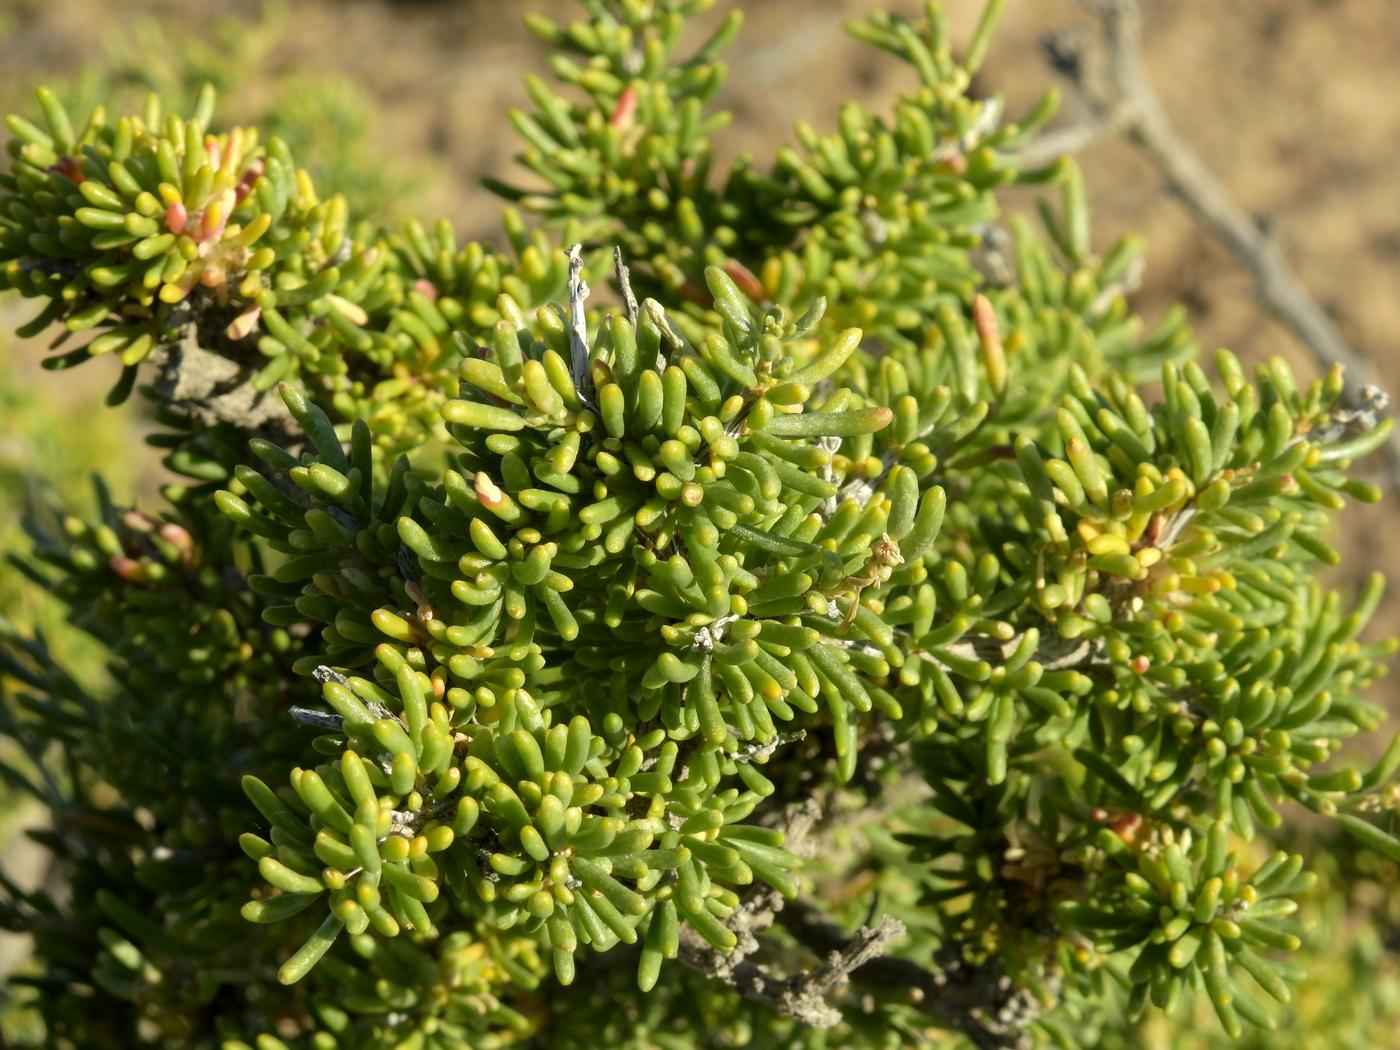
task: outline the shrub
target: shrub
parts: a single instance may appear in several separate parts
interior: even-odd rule
[[[109,685],[83,687],[38,640],[4,628],[2,727],[25,759],[0,766],[10,784],[42,801],[63,891],[3,885],[0,916],[35,941],[27,988],[51,1046],[283,1047],[900,1046],[949,1029],[981,1046],[1076,1045],[1123,1002],[1132,1016],[1201,992],[1228,1033],[1273,1022],[1264,997],[1287,1001],[1305,860],[1265,845],[1298,803],[1394,859],[1400,844],[1365,815],[1388,808],[1400,746],[1363,771],[1330,763],[1348,737],[1377,728],[1382,712],[1359,696],[1392,646],[1357,640],[1382,593],[1376,577],[1349,599],[1317,582],[1332,513],[1380,491],[1347,471],[1389,434],[1380,395],[1348,408],[1339,371],[1301,385],[1279,359],[1247,372],[1225,351],[1208,377],[1181,315],[1145,329],[1122,297],[1139,252],[1132,239],[1094,253],[1080,176],[1069,162],[1022,172],[1016,154],[1054,110],[1051,96],[1018,123],[968,91],[1001,5],[994,2],[958,59],[936,6],[921,21],[875,16],[852,31],[911,66],[918,82],[885,118],[848,104],[830,135],[799,126],[795,146],[718,171],[710,149],[733,14],[695,49],[680,41],[704,0],[594,0],[575,24],[532,20],[561,88],[528,78],[530,110],[511,112],[529,184],[500,184],[509,250],[458,241],[448,224],[378,229],[317,192],[284,143],[242,127],[214,132],[212,90],[183,118],[150,101],[142,113],[74,125],[50,92],[39,92],[42,123],[12,116],[11,171],[0,179],[0,282],[43,304],[27,334],[61,325],[52,367],[117,358],[116,401],[143,385],[171,471],[162,506],[57,518],[20,567],[108,649]],[[1059,188],[1038,233],[1019,215],[1002,224],[995,193],[1014,184]],[[589,291],[612,277],[615,303]]]

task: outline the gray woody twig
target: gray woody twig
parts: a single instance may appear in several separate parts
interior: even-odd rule
[[[630,270],[625,263],[621,246],[615,245],[613,251],[615,276],[619,287],[619,293],[623,301],[625,315],[628,322],[635,328],[638,320],[639,312],[638,302],[631,286],[630,277]]]
[[[261,435],[284,447],[297,448],[304,440],[300,428],[275,391],[258,391],[253,388],[247,371],[237,360],[202,348],[196,327],[190,324],[178,339],[157,348],[151,359],[157,370],[155,391],[171,409],[191,422],[207,428],[227,424],[252,435]]]
[[[590,354],[584,305],[591,291],[582,276],[583,261],[581,244],[574,244],[568,248],[568,325],[571,356],[570,366],[571,378],[580,397],[587,404],[591,404],[595,394],[590,367]]]
[[[887,917],[858,933],[853,944],[831,951],[825,963],[815,969],[784,978],[771,976],[753,957],[760,949],[758,935],[770,927],[788,902],[776,890],[767,887],[753,894],[724,922],[736,938],[736,945],[728,952],[718,951],[687,926],[682,929],[679,956],[680,962],[728,985],[747,998],[764,1004],[779,1013],[816,1028],[833,1028],[841,1022],[842,1014],[825,1000],[843,986],[852,971],[879,953],[885,944],[904,933],[904,925]],[[785,822],[788,849],[801,849],[806,836],[821,815],[816,801],[809,799],[788,812]]]
[[[995,958],[974,966],[963,961],[958,944],[950,943],[937,953],[932,967],[926,968],[911,960],[875,953],[849,972],[851,982],[888,993],[902,993],[906,999],[940,1024],[964,1034],[978,1050],[1026,1050],[1033,1042],[1027,1026],[1044,1009],[1031,991],[1018,987]],[[857,941],[804,901],[794,901],[785,908],[778,920],[791,935],[814,952],[845,954]]]
[[[1028,167],[1042,166],[1061,155],[1084,148],[1106,134],[1122,133],[1142,148],[1166,179],[1168,185],[1201,224],[1216,234],[1248,268],[1254,279],[1258,298],[1269,311],[1296,335],[1319,363],[1327,368],[1339,364],[1345,369],[1347,395],[1354,404],[1364,399],[1363,389],[1377,385],[1367,358],[1348,344],[1330,317],[1301,284],[1278,245],[1231,197],[1226,187],[1177,133],[1152,86],[1143,64],[1141,39],[1142,19],[1137,0],[1082,0],[1099,17],[1102,47],[1089,49],[1077,35],[1060,33],[1048,42],[1056,64],[1072,78],[1091,111],[1089,120],[1046,135],[1022,151],[1020,160]],[[1390,485],[1400,484],[1400,438],[1400,434],[1387,441],[1388,464],[1385,481]]]
[[[328,732],[340,732],[344,726],[341,716],[328,712],[294,706],[290,708],[288,713],[298,725],[324,730]]]
[[[1022,1050],[1030,1044],[1026,1025],[1041,1009],[1031,993],[1019,989],[995,961],[973,967],[962,962],[959,946],[951,944],[939,953],[934,970],[884,953],[885,946],[905,934],[903,923],[885,915],[849,934],[804,901],[788,901],[773,889],[764,889],[750,896],[724,924],[736,935],[736,946],[728,952],[717,951],[688,927],[681,928],[680,962],[730,986],[741,995],[807,1025],[822,1029],[837,1027],[844,1019],[840,1009],[829,1001],[854,982],[902,996],[941,1025],[963,1033],[980,1050]],[[773,976],[754,958],[761,946],[757,936],[775,923],[781,924],[796,940],[823,960],[817,967],[786,977]],[[789,811],[785,823],[789,848],[803,849],[805,838],[821,814],[818,805],[811,799]]]

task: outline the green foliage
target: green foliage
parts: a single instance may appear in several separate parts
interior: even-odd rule
[[[317,191],[281,139],[214,127],[212,90],[182,119],[161,110],[74,125],[52,93],[39,92],[42,123],[12,116],[11,171],[0,178],[0,281],[43,304],[29,331],[59,324],[78,346],[49,359],[58,368],[116,354],[124,397],[146,361],[166,465],[185,476],[157,514],[113,507],[36,526],[28,573],[107,649],[111,685],[85,689],[39,641],[6,626],[0,646],[1,725],[23,756],[0,771],[53,813],[48,845],[72,888],[64,898],[3,883],[0,918],[35,937],[37,970],[25,979],[52,1046],[93,1046],[113,1030],[132,1045],[248,1047],[687,1046],[905,1046],[952,1027],[985,1046],[1013,1045],[1016,1027],[1067,1046],[1124,1002],[1131,1018],[1203,994],[1229,1035],[1274,1022],[1263,997],[1289,1003],[1305,858],[1262,847],[1298,802],[1395,861],[1400,845],[1370,814],[1391,809],[1400,744],[1369,771],[1330,765],[1346,739],[1376,729],[1382,713],[1360,696],[1393,647],[1359,640],[1382,592],[1379,578],[1348,599],[1318,582],[1334,514],[1381,493],[1348,471],[1390,432],[1375,403],[1343,407],[1340,372],[1301,385],[1278,359],[1247,374],[1225,351],[1208,378],[1179,315],[1145,332],[1121,294],[1138,256],[1130,239],[1095,257],[1079,173],[1067,163],[1022,173],[1014,152],[1053,111],[1050,99],[1017,125],[966,91],[1000,4],[958,61],[937,7],[918,22],[877,16],[852,31],[914,67],[919,82],[887,118],[847,106],[831,136],[804,127],[765,171],[748,158],[716,176],[709,139],[733,16],[696,50],[680,43],[701,2],[595,2],[569,27],[534,20],[567,97],[531,78],[532,112],[511,115],[540,188],[496,187],[540,222],[505,213],[510,252],[459,242],[447,224],[380,229]],[[723,974],[725,953],[765,952],[791,974],[826,951],[794,913],[851,918],[867,882],[908,929],[886,965],[969,971],[992,1005],[960,1011],[928,983],[880,982],[840,1019]],[[1024,220],[998,226],[997,188],[1057,184],[1044,243]],[[599,307],[586,285],[614,269],[621,305]],[[864,837],[841,832],[842,812],[873,826]],[[828,814],[791,842],[798,812]]]
[[[133,463],[112,463],[103,450],[137,440],[130,417],[119,412],[94,415],[83,397],[67,401],[47,396],[48,391],[29,374],[8,346],[0,363],[0,502],[9,509],[42,504],[48,499],[69,506],[82,506],[88,493],[87,479],[100,465],[112,487],[125,493],[132,488]],[[19,573],[0,575],[0,608],[15,622],[61,639],[57,644],[78,668],[100,665],[100,650],[80,632],[64,630],[65,609],[42,592],[26,585]],[[0,524],[0,547],[7,555],[20,553],[29,544],[16,515]],[[90,428],[92,444],[85,448],[66,439],[79,427]]]

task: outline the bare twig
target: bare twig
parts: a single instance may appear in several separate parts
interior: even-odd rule
[[[298,725],[334,732],[340,732],[343,727],[343,721],[341,716],[329,712],[325,712],[299,707],[291,707],[288,713]]]
[[[328,682],[334,682],[339,685],[348,687],[349,683],[346,676],[326,665],[318,665],[312,672],[312,677],[318,682],[324,684]]]
[[[1027,169],[1041,168],[1066,155],[1082,152],[1110,135],[1122,132],[1126,123],[1127,113],[1120,109],[1101,117],[1095,116],[1051,130],[1029,142],[1016,155],[1019,163]]]
[[[759,948],[756,933],[770,926],[787,902],[774,890],[764,890],[743,905],[726,923],[740,940],[730,953],[717,952],[684,928],[679,957],[683,963],[724,982],[744,997],[762,1003],[778,1013],[815,1028],[833,1028],[842,1022],[842,1012],[826,1000],[846,987],[852,973],[882,954],[884,946],[904,934],[905,925],[889,916],[882,916],[872,925],[863,927],[829,952],[821,966],[784,978],[772,976],[751,957]]]
[[[635,328],[638,320],[639,310],[638,303],[630,283],[630,270],[625,264],[621,246],[614,245],[614,267],[620,295],[623,301],[626,319]]]
[[[811,903],[785,900],[776,890],[765,888],[751,895],[724,923],[736,936],[736,946],[728,952],[717,951],[688,927],[682,927],[679,959],[683,964],[731,986],[738,993],[811,1027],[832,1028],[842,1022],[842,1011],[831,1002],[853,982],[882,989],[886,994],[901,995],[940,1025],[965,1034],[975,1046],[989,1050],[1021,1050],[1030,1044],[1026,1026],[1042,1009],[1032,993],[1019,989],[996,961],[972,967],[962,961],[959,947],[950,945],[939,953],[932,971],[912,961],[884,954],[884,947],[905,934],[904,924],[887,915],[874,917],[853,933],[844,932]],[[762,946],[757,937],[775,923],[780,923],[799,943],[823,960],[814,968],[784,977],[772,975],[755,957]],[[806,837],[822,814],[817,804],[810,799],[789,809],[783,821],[789,849],[811,851]]]
[[[1043,1009],[1032,992],[1018,987],[995,958],[976,966],[963,962],[958,946],[951,944],[937,953],[934,968],[926,968],[911,960],[875,953],[848,973],[853,982],[892,994],[901,994],[942,1025],[964,1034],[975,1046],[987,1050],[1025,1050],[1032,1042],[1027,1026]],[[818,909],[800,900],[786,906],[779,919],[784,928],[806,947],[818,953],[834,953],[844,958],[856,939],[826,918]]]
[[[772,976],[752,958],[760,949],[758,935],[770,927],[788,902],[778,891],[765,887],[750,895],[724,923],[736,937],[736,944],[728,953],[716,950],[689,927],[682,927],[679,958],[683,964],[731,986],[740,994],[813,1027],[829,1028],[841,1023],[841,1013],[825,999],[840,988],[849,972],[903,932],[903,925],[891,920],[871,929],[862,941],[860,950],[849,954],[837,950],[821,968],[784,978]],[[806,836],[821,815],[816,801],[809,799],[788,809],[783,820],[788,849],[802,850]]]
[[[1164,176],[1168,185],[1201,224],[1217,235],[1251,271],[1260,302],[1291,330],[1322,366],[1342,365],[1345,370],[1348,397],[1356,403],[1367,386],[1375,386],[1374,374],[1365,356],[1347,343],[1328,314],[1304,288],[1276,243],[1260,225],[1233,201],[1226,187],[1177,133],[1152,86],[1143,64],[1141,38],[1142,19],[1137,0],[1082,0],[1099,17],[1103,45],[1092,49],[1076,34],[1058,33],[1048,44],[1054,64],[1073,79],[1092,114],[1086,121],[1047,135],[1022,152],[1021,159],[1027,166],[1040,166],[1065,153],[1084,148],[1104,135],[1121,132],[1142,148]],[[1389,463],[1385,479],[1389,485],[1400,484],[1400,436],[1393,436],[1387,445]]]
[[[1107,662],[1102,641],[1086,639],[1065,639],[1053,634],[1042,636],[1033,657],[1046,670],[1061,670],[1090,666]],[[1000,665],[1010,660],[1024,642],[1025,633],[1016,633],[1006,640],[984,634],[967,636],[959,640],[938,647],[941,652],[962,660],[973,661],[985,660]],[[865,643],[840,640],[833,640],[831,644],[868,653],[873,656],[880,654],[878,649]],[[915,648],[914,655],[945,670],[950,670],[936,654]]]
[[[343,730],[343,719],[338,715],[313,709],[294,706],[289,709],[289,715],[300,725],[336,731]],[[312,677],[323,685],[330,681],[349,689],[350,683],[346,676],[326,665],[320,665],[312,670]],[[373,700],[363,700],[364,704],[377,719],[395,718],[404,721],[382,704]]]
[[[581,399],[587,404],[591,404],[595,394],[590,367],[590,349],[588,340],[584,305],[590,293],[589,287],[582,277],[582,245],[574,244],[568,248],[568,318],[571,355],[570,367],[572,380]]]
[[[150,359],[159,372],[153,389],[174,412],[203,427],[227,424],[254,435],[261,435],[287,448],[299,447],[304,440],[300,427],[275,392],[253,390],[248,373],[237,361],[202,348],[196,328],[190,324],[178,340],[157,348]]]

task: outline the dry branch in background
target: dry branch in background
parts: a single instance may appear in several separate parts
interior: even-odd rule
[[[1046,43],[1053,65],[1070,77],[1090,111],[1090,118],[1044,135],[1020,152],[1027,167],[1039,167],[1062,155],[1079,151],[1112,134],[1122,134],[1141,147],[1197,221],[1223,241],[1251,272],[1260,302],[1301,341],[1317,362],[1326,368],[1339,364],[1345,368],[1348,397],[1359,406],[1375,399],[1367,389],[1379,386],[1367,356],[1348,344],[1329,315],[1300,282],[1274,238],[1232,199],[1228,189],[1175,130],[1152,85],[1143,60],[1141,11],[1137,0],[1081,0],[1097,16],[1100,40],[1094,44],[1078,29],[1053,33]],[[1400,484],[1400,436],[1392,436],[1387,444],[1388,463],[1382,481],[1388,488]]]

